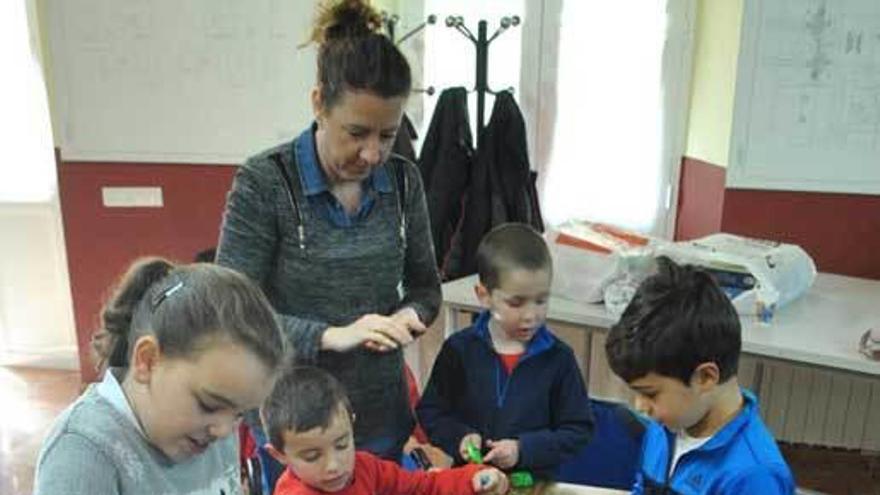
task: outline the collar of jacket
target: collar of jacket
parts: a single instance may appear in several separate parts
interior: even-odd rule
[[[529,358],[549,350],[554,346],[555,342],[554,338],[547,328],[546,324],[542,324],[538,329],[535,334],[526,346],[526,350],[520,359],[520,363]],[[479,314],[473,326],[474,331],[478,338],[488,346],[492,353],[496,353],[495,352],[488,326],[491,318],[490,311],[486,310]]]
[[[743,404],[742,408],[735,417],[714,434],[711,439],[694,452],[700,452],[711,451],[723,447],[732,441],[739,433],[743,429],[750,423],[758,412],[756,398],[750,391],[740,388],[743,399]],[[664,427],[668,438],[671,438],[674,446],[674,439],[675,433]]]

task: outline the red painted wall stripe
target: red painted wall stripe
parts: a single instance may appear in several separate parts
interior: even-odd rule
[[[59,170],[59,187],[82,377],[87,381],[95,378],[88,347],[90,335],[99,325],[100,307],[113,284],[132,261],[140,256],[158,255],[181,261],[191,261],[196,252],[216,245],[226,195],[236,168],[231,166],[167,164],[97,163],[61,163]],[[106,208],[102,206],[101,188],[107,186],[150,186],[162,188],[164,208]]]
[[[705,236],[720,231],[723,211],[726,175],[726,170],[722,167],[688,157],[683,157],[681,166],[678,210],[675,236],[675,240],[689,240]]]
[[[696,238],[720,231],[800,245],[813,257],[820,271],[880,280],[880,195],[866,195],[762,190],[724,189],[726,169],[706,162],[686,157],[682,161],[678,216],[676,223],[676,240]]]
[[[866,195],[755,190],[726,189],[722,228],[726,232],[754,237],[771,239],[800,245],[813,257],[820,271],[874,279],[880,279],[880,196]]]

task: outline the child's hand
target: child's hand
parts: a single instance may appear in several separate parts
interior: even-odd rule
[[[468,453],[468,444],[472,445],[481,451],[482,445],[482,439],[479,433],[471,433],[464,436],[461,440],[459,446],[459,453],[462,459],[466,461],[466,462],[470,462],[471,460]]]
[[[509,486],[508,478],[501,472],[493,467],[481,470],[474,474],[472,480],[472,484],[474,492],[479,494],[500,495],[507,493]]]
[[[519,459],[519,440],[504,439],[495,441],[489,440],[487,444],[490,450],[484,457],[484,462],[492,464],[502,469],[509,469],[514,467],[517,463]]]

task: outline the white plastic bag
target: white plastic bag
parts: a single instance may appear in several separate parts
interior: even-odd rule
[[[740,292],[731,294],[733,303],[739,314],[759,316],[764,322],[771,319],[776,308],[781,307],[804,294],[811,286],[816,276],[816,267],[811,257],[800,246],[719,233],[692,241],[667,244],[658,248],[657,254],[668,256],[678,263],[697,265],[714,271],[722,277],[728,277],[741,283]]]
[[[639,286],[646,278],[654,273],[656,265],[653,249],[649,250],[630,251],[621,255],[619,259],[619,270],[617,276],[607,284],[604,290],[604,303],[607,310],[611,315],[620,316],[624,311],[634,296]]]
[[[580,302],[595,303],[601,302],[605,296],[605,289],[608,284],[617,279],[625,268],[624,254],[651,250],[652,239],[607,225],[583,221],[567,223],[555,229],[548,229],[545,234],[554,262],[554,273],[552,291],[555,295]]]

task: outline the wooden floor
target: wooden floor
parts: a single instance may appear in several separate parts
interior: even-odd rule
[[[825,493],[847,495],[880,495],[880,453],[862,453],[851,451],[795,445],[781,444],[782,452],[794,473],[799,486]]]
[[[75,398],[80,389],[79,372],[7,367],[0,367],[0,495],[28,495],[32,494],[33,472],[41,441],[55,416]],[[880,495],[880,455],[794,445],[782,445],[783,453],[793,469],[799,486],[822,493],[846,495]]]
[[[32,494],[33,472],[41,442],[54,417],[76,398],[80,387],[79,371],[65,371],[0,367],[0,495],[28,495]]]

